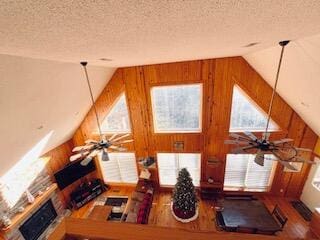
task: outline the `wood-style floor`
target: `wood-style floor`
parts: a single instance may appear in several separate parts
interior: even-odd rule
[[[155,194],[151,211],[149,216],[149,220],[148,224],[158,226],[173,228],[191,229],[197,231],[218,231],[215,226],[214,217],[214,202],[209,200],[201,200],[199,203],[199,218],[193,222],[187,223],[181,223],[175,220],[171,214],[170,208],[171,196],[171,192],[163,192]],[[289,199],[267,196],[259,196],[259,199],[264,202],[264,203],[271,212],[276,204],[279,206],[288,218],[288,221],[282,232],[277,233],[278,236],[287,237],[293,239],[316,239],[315,235],[309,231],[309,223],[302,218],[290,204]],[[135,187],[113,187],[104,194],[104,196],[130,196]],[[86,218],[91,210],[94,202],[90,202],[90,203],[78,210],[72,213],[72,217]]]

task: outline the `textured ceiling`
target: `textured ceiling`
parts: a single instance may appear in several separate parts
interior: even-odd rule
[[[317,108],[320,104],[318,91],[319,87],[320,36],[309,37],[320,33],[320,0],[231,0],[227,1],[199,0],[192,1],[174,0],[143,1],[117,0],[113,1],[91,0],[66,0],[62,1],[44,0],[26,0],[24,1],[0,1],[0,122],[1,144],[0,176],[49,133],[54,131],[42,152],[57,146],[69,138],[80,123],[90,106],[90,102],[82,71],[78,63],[81,60],[87,60],[93,65],[116,67],[230,56],[244,55],[248,62],[272,85],[280,48],[274,47],[279,40],[288,39],[297,40],[288,46],[279,86],[280,94],[304,119],[320,135],[320,114]],[[115,68],[90,67],[89,71],[96,97],[113,74]],[[261,43],[249,48],[243,46],[255,42]],[[103,57],[114,61],[99,61]]]
[[[262,49],[273,45],[280,40],[287,39],[295,39],[320,33],[320,0],[270,0],[266,1],[258,0],[231,0],[227,1],[199,0],[188,1],[180,0],[169,1],[165,0],[150,1],[126,0],[103,1],[73,0],[54,1],[50,0],[27,0],[25,1],[0,1],[0,53],[5,54],[47,59],[71,62],[77,62],[87,58],[91,63],[115,67],[208,58],[227,56],[243,55],[251,51]],[[261,44],[252,48],[244,48],[243,46],[253,42],[261,42]],[[110,58],[112,62],[97,61],[101,58]]]
[[[283,61],[278,84],[278,92],[285,100],[304,120],[320,137],[320,113],[319,109],[320,103],[320,96],[319,92],[320,86],[320,34],[314,36],[293,41],[288,44],[285,50]],[[268,49],[252,53],[244,56],[251,66],[272,86],[274,85],[275,77],[281,49],[279,46],[268,48]]]

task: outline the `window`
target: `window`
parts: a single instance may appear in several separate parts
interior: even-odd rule
[[[117,101],[111,110],[108,114],[103,121],[101,125],[102,132],[107,133],[131,133],[128,111],[124,92]]]
[[[267,115],[237,86],[235,85],[233,89],[233,94],[231,114],[230,132],[245,131],[264,131],[266,126],[267,120]],[[274,131],[280,129],[271,119],[269,126],[269,130]]]
[[[109,156],[110,160],[108,161],[100,161],[101,166],[103,175],[105,182],[129,183],[136,183],[138,179],[136,164],[135,154],[133,153],[109,153]]]
[[[192,84],[188,85],[152,87],[151,91],[152,105],[154,126],[155,132],[201,132],[202,92],[202,84]]]
[[[271,160],[265,160],[264,166],[260,166],[254,162],[255,154],[228,154],[227,156],[226,165],[224,186],[224,190],[233,190],[256,191],[261,191],[259,192],[267,191],[271,185],[276,162]],[[273,155],[265,155],[269,158],[274,158]]]
[[[317,169],[312,182],[313,186],[320,191],[320,166],[319,164],[316,165]],[[318,163],[319,163],[320,159],[318,158],[317,158],[314,160]]]
[[[193,184],[196,186],[200,185],[200,171],[201,154],[195,153],[158,153],[157,156],[158,165],[159,171],[159,175],[160,185],[175,185],[178,176],[179,170],[183,168],[187,168],[193,180]]]

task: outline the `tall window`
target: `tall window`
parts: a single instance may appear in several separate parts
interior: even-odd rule
[[[272,183],[273,174],[275,169],[275,161],[269,160],[265,160],[264,166],[260,166],[254,162],[255,154],[229,154],[227,155],[224,188],[226,190],[233,190],[256,191],[268,191]],[[273,158],[273,155],[266,155],[267,158]]]
[[[153,87],[151,90],[152,105],[154,126],[155,132],[201,132],[202,98],[202,84],[190,84],[188,85],[181,85],[169,86]]]
[[[264,131],[266,126],[267,120],[267,114],[254,103],[239,87],[235,85],[233,89],[232,109],[231,113],[230,132],[245,131]],[[269,130],[277,130],[280,128],[271,120],[269,127]]]
[[[101,125],[102,132],[109,133],[128,133],[131,131],[130,126],[130,124],[128,112],[125,95],[124,92],[119,98],[108,114],[103,121]]]
[[[317,169],[312,182],[313,186],[320,191],[320,165],[318,164]],[[315,161],[318,163],[319,163],[320,159],[316,158]]]
[[[193,180],[193,184],[196,186],[200,186],[200,173],[201,169],[200,165],[201,159],[201,154],[195,153],[158,153],[157,156],[158,165],[159,171],[160,185],[167,185],[171,186],[176,184],[177,179],[178,175],[180,169],[187,168]]]
[[[100,160],[102,171],[105,183],[106,182],[129,183],[136,183],[138,179],[136,164],[135,154],[133,153],[109,153],[109,156],[110,160],[108,161],[101,161],[101,158]]]

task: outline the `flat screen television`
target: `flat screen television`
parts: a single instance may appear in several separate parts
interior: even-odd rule
[[[91,161],[87,166],[83,166],[80,164],[81,160],[69,164],[59,171],[54,174],[57,183],[60,190],[64,189],[65,188],[77,180],[96,170],[96,167],[94,161]]]

